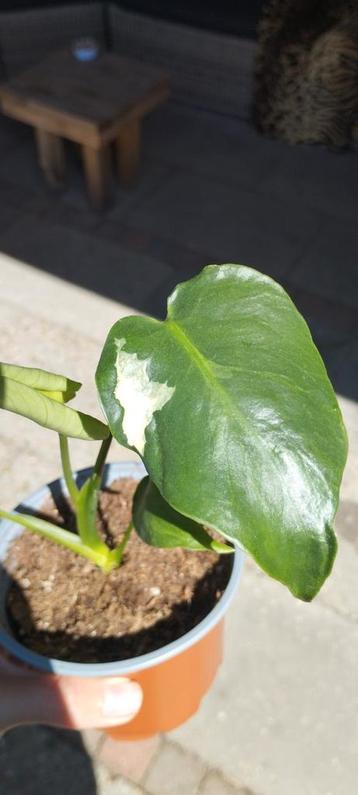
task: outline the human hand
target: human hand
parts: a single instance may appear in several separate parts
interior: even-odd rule
[[[17,725],[33,723],[49,724],[73,729],[102,728],[123,724],[131,720],[139,710],[142,702],[142,691],[138,684],[122,677],[89,678],[61,677],[39,673],[29,669],[0,652],[0,733]]]

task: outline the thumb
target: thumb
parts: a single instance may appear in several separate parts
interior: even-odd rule
[[[6,686],[3,687],[3,677],[0,678],[1,704],[0,713],[0,727],[5,728],[24,723],[45,723],[74,729],[97,728],[118,725],[130,721],[140,709],[142,701],[142,691],[138,684],[125,678],[117,677],[80,679],[73,677],[58,678],[39,675],[28,677],[6,676]]]
[[[82,679],[67,677],[58,680],[58,692],[61,696],[69,723],[64,723],[74,728],[97,728],[126,723],[133,719],[140,709],[142,702],[142,691],[139,684],[128,679],[119,677],[110,677],[103,679]]]

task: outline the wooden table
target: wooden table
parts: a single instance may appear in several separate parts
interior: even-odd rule
[[[69,50],[56,53],[0,86],[0,103],[4,114],[34,127],[40,165],[51,185],[63,183],[65,168],[64,146],[63,139],[68,139],[81,145],[82,155],[88,191],[92,204],[99,209],[107,199],[110,168],[110,143],[115,142],[117,156],[118,174],[121,184],[129,187],[136,177],[139,163],[141,122],[144,116],[167,98],[169,91],[167,76],[157,69],[142,63],[110,53],[103,53],[95,61],[82,63],[76,60]]]

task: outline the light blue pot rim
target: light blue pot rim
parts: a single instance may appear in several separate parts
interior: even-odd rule
[[[0,581],[0,646],[16,658],[35,669],[51,674],[82,677],[127,676],[162,663],[184,651],[197,642],[211,630],[224,616],[234,596],[240,579],[244,558],[242,550],[237,546],[234,555],[233,566],[230,579],[224,593],[213,609],[202,621],[186,634],[174,641],[152,652],[130,659],[105,663],[78,663],[49,658],[34,652],[19,643],[14,637],[8,623],[5,608],[6,596],[10,581],[5,569],[1,566]],[[59,479],[37,490],[15,508],[19,512],[24,509],[38,509],[52,495],[56,498],[67,491],[63,479]],[[122,477],[132,477],[139,480],[147,473],[141,462],[128,461],[112,464],[106,464],[104,471],[103,485],[109,485],[114,479]],[[0,562],[5,560],[10,544],[24,531],[22,527],[6,520],[0,520]],[[91,469],[82,469],[76,473],[77,482],[81,483],[90,473]]]

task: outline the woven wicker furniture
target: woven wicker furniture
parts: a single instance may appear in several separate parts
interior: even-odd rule
[[[0,75],[3,67],[4,78],[10,78],[42,59],[51,52],[69,46],[74,39],[81,37],[95,37],[104,48],[125,56],[162,68],[170,74],[172,100],[191,106],[247,119],[251,117],[252,85],[256,42],[245,33],[222,33],[201,29],[137,12],[123,6],[119,0],[115,3],[96,2],[67,4],[63,4],[0,13]],[[259,0],[252,0],[253,7],[257,8]],[[240,20],[240,8],[236,11]],[[170,16],[171,7],[167,3]]]

